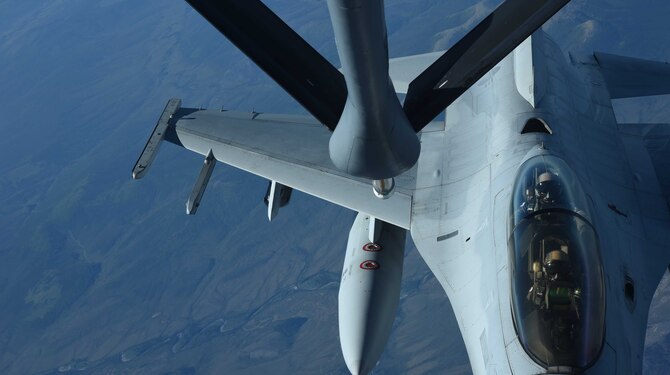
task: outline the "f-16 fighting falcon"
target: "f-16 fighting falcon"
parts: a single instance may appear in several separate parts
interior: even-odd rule
[[[474,374],[640,374],[649,308],[654,291],[670,262],[670,124],[621,124],[615,120],[611,99],[670,94],[669,64],[596,52],[587,56],[565,55],[540,27],[570,0],[507,0],[447,51],[389,59],[383,0],[327,0],[342,69],[333,66],[259,0],[187,0],[195,9],[298,101],[312,116],[181,108],[181,100],[170,99],[132,173],[135,180],[145,175],[163,139],[206,157],[185,210],[196,213],[216,161],[254,173],[270,180],[266,200],[270,221],[289,201],[294,188],[358,212],[349,234],[339,293],[339,330],[342,353],[351,374],[369,374],[383,352],[398,306],[407,232],[445,291],[454,310]],[[433,120],[444,111],[444,120]]]

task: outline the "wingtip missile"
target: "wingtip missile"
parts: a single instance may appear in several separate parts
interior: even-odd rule
[[[169,100],[145,146],[134,167],[132,173],[132,178],[136,180],[142,178],[147,172],[152,163],[155,158],[161,143],[164,138],[169,122],[172,117],[181,107],[181,99],[172,99]]]

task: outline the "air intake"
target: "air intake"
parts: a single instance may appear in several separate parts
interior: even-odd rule
[[[522,129],[521,134],[534,133],[538,133],[553,134],[551,129],[546,122],[541,119],[537,118],[532,118],[527,121]]]

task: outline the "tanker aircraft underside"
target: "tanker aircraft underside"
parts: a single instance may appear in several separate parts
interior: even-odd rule
[[[398,306],[406,231],[443,288],[453,306],[474,374],[640,374],[648,313],[654,291],[670,262],[668,235],[670,227],[670,124],[619,124],[615,118],[610,99],[670,94],[670,65],[602,53],[583,56],[565,55],[539,28],[570,0],[507,0],[447,51],[389,60],[383,0],[327,0],[342,69],[335,68],[259,0],[186,0],[311,113],[312,117],[184,108],[178,99],[170,99],[132,173],[135,179],[144,176],[163,139],[205,156],[205,161],[187,205],[187,214],[196,213],[216,160],[270,179],[266,200],[271,221],[296,189],[359,212],[349,234],[339,294],[340,343],[346,364],[353,375],[371,372],[384,349]],[[432,121],[446,109],[445,121]]]

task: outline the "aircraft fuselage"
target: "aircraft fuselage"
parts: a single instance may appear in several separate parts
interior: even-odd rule
[[[416,246],[444,288],[454,309],[475,374],[591,373],[596,374],[635,374],[641,372],[649,304],[667,265],[656,263],[654,254],[661,254],[664,238],[659,238],[660,231],[649,230],[668,218],[667,208],[649,203],[663,200],[650,160],[641,158],[643,144],[625,138],[616,120],[607,88],[591,57],[579,61],[571,56],[569,62],[557,46],[541,31],[532,36],[447,109],[444,130],[425,130],[421,135],[422,151],[418,163],[416,192],[413,199],[411,233]],[[603,298],[595,298],[597,286],[574,287],[564,307],[551,304],[549,291],[536,299],[536,319],[546,321],[553,308],[563,309],[560,321],[592,319],[587,326],[575,325],[563,333],[574,340],[580,353],[565,354],[566,337],[558,340],[556,330],[547,333],[537,352],[522,344],[518,330],[530,316],[514,316],[512,304],[512,285],[516,277],[529,277],[523,269],[512,272],[515,257],[513,236],[515,212],[523,208],[512,206],[520,165],[534,158],[561,160],[585,193],[575,192],[588,214],[578,207],[564,206],[596,232],[596,243],[579,250],[595,262],[586,268],[601,267],[601,272],[593,278],[595,284],[602,283]],[[519,303],[530,303],[532,292],[516,290]],[[538,259],[534,273],[542,280],[544,259]],[[564,239],[563,254],[569,254],[568,247],[580,241]],[[537,207],[530,217],[537,222],[543,220]],[[572,270],[572,278],[581,277],[586,271]],[[633,173],[629,163],[635,163],[637,173]],[[595,332],[589,342],[587,329]],[[542,256],[549,256],[548,248],[542,250]],[[528,198],[537,193],[527,189]],[[595,316],[578,316],[585,311]],[[640,191],[649,199],[639,199]]]

